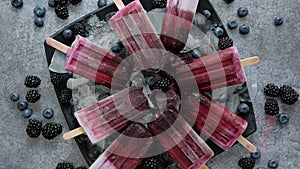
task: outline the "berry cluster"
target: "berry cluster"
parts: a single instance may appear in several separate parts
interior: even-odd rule
[[[68,80],[71,76],[69,73],[62,73],[50,72],[50,75],[51,81],[53,85],[58,91],[58,99],[61,104],[68,104],[74,105],[78,104],[79,100],[76,98],[72,98],[72,90],[68,88],[67,88],[66,84]]]
[[[37,88],[41,83],[41,79],[39,77],[32,75],[27,75],[24,81],[24,85],[28,88]],[[26,95],[26,100],[31,103],[35,103],[39,100],[41,95],[40,95],[39,91],[35,89],[32,89],[28,91]]]
[[[289,105],[295,104],[298,100],[299,94],[291,87],[287,85],[284,85],[279,88],[277,85],[273,84],[267,84],[264,88],[264,94],[269,97],[279,97],[282,103]],[[267,98],[265,104],[265,113],[269,115],[275,115],[280,114],[278,116],[277,118],[280,124],[284,124],[288,123],[289,119],[289,115],[285,113],[281,113],[279,114],[279,108],[278,101],[274,98]]]
[[[11,93],[10,96],[10,100],[14,102],[17,102],[17,107],[22,113],[24,118],[28,118],[32,116],[33,110],[28,107],[29,106],[28,102],[31,103],[35,103],[39,100],[41,95],[40,94],[38,90],[34,89],[30,89],[29,92],[28,90],[25,97],[26,101],[19,101],[20,97],[20,94],[16,92]],[[28,88],[36,88],[41,84],[41,80],[39,77],[32,75],[27,75],[24,81],[24,85]]]
[[[241,158],[238,162],[238,165],[243,169],[253,169],[255,166],[255,161],[260,159],[261,157],[261,152],[258,148],[257,151],[253,153],[250,153],[250,157],[245,157]],[[268,162],[268,167],[271,168],[277,168],[278,166],[278,160],[274,159],[269,159]],[[264,169],[264,167],[258,167],[255,169]]]
[[[42,127],[42,121],[38,119],[29,119],[28,124],[26,128],[26,132],[28,136],[32,138],[36,138],[42,133],[43,137],[47,139],[52,139],[58,135],[62,132],[62,127],[60,124],[56,123],[48,123]],[[10,96],[10,100],[16,102],[17,102],[17,108],[21,111],[24,118],[29,118],[32,116],[33,110],[29,108],[28,109],[29,103],[33,103],[37,102],[40,98],[41,95],[40,95],[38,90],[34,89],[30,89],[27,93],[25,99],[28,101],[18,101],[20,98],[20,94],[16,92],[13,92]],[[38,88],[41,83],[41,79],[37,76],[31,75],[27,75],[24,81],[24,85],[29,88]],[[49,108],[45,108],[42,113],[44,118],[49,119],[53,117],[54,113],[53,109]]]
[[[62,127],[60,124],[56,123],[49,123],[45,124],[42,128],[42,121],[41,121],[37,119],[29,119],[28,124],[26,128],[26,132],[28,136],[32,138],[37,138],[42,132],[43,137],[49,140],[51,140],[57,136],[62,133]]]

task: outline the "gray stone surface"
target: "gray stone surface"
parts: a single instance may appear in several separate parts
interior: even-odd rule
[[[56,17],[52,8],[48,7],[46,0],[42,1],[26,0],[22,9],[18,10],[12,7],[9,0],[1,0],[0,5],[0,48],[1,58],[0,63],[1,79],[0,104],[2,108],[0,116],[0,136],[0,169],[7,169],[20,168],[29,169],[42,168],[49,169],[54,168],[58,162],[65,160],[73,162],[78,166],[86,164],[76,145],[74,140],[63,141],[62,137],[58,137],[51,141],[46,140],[42,137],[35,139],[28,138],[25,131],[27,122],[16,108],[16,103],[11,102],[8,98],[10,93],[14,91],[20,92],[23,99],[27,90],[22,83],[26,74],[35,74],[41,76],[42,84],[39,88],[42,95],[40,102],[31,105],[34,111],[34,116],[42,118],[41,112],[44,107],[52,107],[56,113],[52,120],[44,120],[44,122],[56,121],[62,123],[65,131],[69,131],[62,114],[49,78],[43,45],[44,40],[50,35],[87,13],[97,9],[97,0],[86,0],[79,5],[70,7],[70,17],[66,20],[62,20]],[[252,88],[258,130],[248,138],[262,151],[262,157],[256,166],[267,166],[267,160],[273,158],[279,158],[279,168],[296,169],[300,168],[299,160],[300,148],[300,137],[298,120],[300,122],[299,109],[300,102],[292,106],[281,105],[282,110],[290,114],[292,120],[285,126],[280,126],[273,117],[267,117],[264,113],[264,96],[262,92],[263,86],[271,81],[279,85],[288,84],[294,87],[299,93],[300,85],[300,78],[298,74],[300,69],[299,45],[300,33],[300,15],[299,11],[300,5],[298,0],[276,0],[262,1],[256,0],[236,1],[229,5],[220,0],[212,1],[224,24],[231,18],[238,18],[239,24],[246,23],[251,27],[250,35],[240,35],[237,29],[229,32],[243,58],[258,55],[262,59],[259,64],[251,66],[245,68],[249,83]],[[207,165],[213,169],[223,169],[238,168],[237,162],[240,157],[249,156],[248,152],[238,144],[228,151],[212,159]],[[39,28],[33,25],[33,7],[38,4],[43,4],[47,10],[44,28]],[[239,6],[247,6],[250,12],[249,16],[242,19],[237,17],[236,11]],[[273,18],[278,15],[284,16],[286,22],[281,26],[277,27],[273,26]]]

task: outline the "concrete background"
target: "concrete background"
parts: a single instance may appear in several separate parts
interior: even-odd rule
[[[20,93],[23,99],[27,90],[23,84],[26,74],[35,74],[42,78],[42,83],[39,89],[42,96],[40,102],[29,105],[34,111],[34,116],[42,118],[41,112],[46,106],[54,109],[56,113],[53,119],[44,121],[44,123],[51,121],[60,122],[64,127],[64,131],[68,130],[67,125],[63,117],[53,88],[50,81],[43,45],[44,40],[50,35],[87,13],[97,9],[97,0],[86,0],[79,5],[69,7],[70,17],[66,20],[62,20],[56,17],[53,9],[48,7],[47,0],[24,0],[24,5],[22,9],[16,9],[12,7],[9,0],[1,0],[0,5],[0,49],[1,57],[0,64],[1,94],[0,103],[1,107],[0,120],[0,169],[12,169],[17,168],[28,169],[43,168],[48,169],[55,168],[58,162],[65,160],[72,162],[77,166],[86,164],[76,145],[74,140],[64,141],[60,136],[50,142],[44,138],[32,139],[27,136],[25,130],[27,122],[16,108],[16,103],[11,102],[8,97],[11,92],[16,91]],[[279,125],[274,118],[265,116],[263,108],[264,104],[263,86],[272,82],[279,85],[286,84],[293,86],[299,93],[300,85],[300,76],[298,75],[300,68],[299,46],[300,42],[300,2],[296,0],[270,0],[266,1],[252,0],[236,1],[230,4],[225,4],[223,0],[214,0],[212,3],[224,23],[233,18],[237,18],[240,24],[245,23],[251,26],[251,32],[247,35],[239,35],[238,30],[228,31],[230,36],[234,41],[243,59],[257,54],[262,59],[259,64],[247,67],[245,70],[254,95],[253,100],[257,120],[258,130],[248,138],[262,151],[262,158],[255,165],[267,167],[268,159],[278,158],[279,162],[279,168],[292,169],[300,169],[300,163],[296,160],[300,159],[299,110],[300,101],[292,106],[281,105],[282,110],[288,113],[291,118],[290,123],[285,126]],[[213,169],[225,169],[238,168],[237,163],[241,157],[249,156],[248,152],[238,144],[228,151],[211,160],[207,165]],[[46,7],[45,25],[42,29],[33,25],[34,18],[33,9],[38,3]],[[248,7],[250,14],[242,20],[236,16],[236,9],[241,6]],[[277,27],[273,26],[273,18],[278,15],[284,16],[286,22],[281,26]]]

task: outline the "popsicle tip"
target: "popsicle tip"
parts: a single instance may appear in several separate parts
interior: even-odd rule
[[[258,56],[254,56],[249,58],[243,59],[241,60],[241,64],[243,67],[251,65],[256,64],[260,61],[260,58]]]
[[[201,166],[200,169],[209,169],[205,164]]]
[[[253,153],[255,153],[257,150],[257,148],[248,140],[242,136],[241,135],[238,139],[238,142],[244,146],[247,150]]]
[[[113,0],[118,9],[119,10],[120,10],[125,7],[125,6],[122,1],[123,0]]]
[[[75,129],[70,131],[63,134],[63,138],[64,140],[68,140],[84,133],[84,132],[83,128],[79,127]]]
[[[68,53],[67,52],[69,48],[68,46],[52,38],[47,38],[46,41],[47,44],[52,47],[64,53]]]

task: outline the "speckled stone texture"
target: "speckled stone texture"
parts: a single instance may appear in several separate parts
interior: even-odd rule
[[[69,130],[62,114],[50,79],[44,52],[43,43],[46,38],[80,17],[98,8],[96,0],[85,0],[79,5],[69,7],[70,17],[66,20],[62,20],[56,17],[53,9],[47,6],[47,0],[24,0],[24,5],[22,9],[16,9],[12,7],[9,0],[1,0],[0,5],[0,51],[1,55],[0,66],[1,76],[0,105],[2,106],[0,116],[0,136],[0,169],[20,168],[25,169],[53,169],[58,162],[65,161],[73,162],[77,166],[86,164],[76,145],[74,140],[64,141],[61,135],[51,141],[45,139],[41,136],[37,139],[32,139],[27,136],[25,130],[28,121],[23,118],[21,112],[17,110],[16,103],[10,101],[8,97],[11,92],[15,91],[20,93],[23,100],[27,90],[23,84],[26,74],[36,74],[43,80],[39,89],[42,96],[40,101],[29,106],[35,111],[33,115],[42,119],[44,123],[53,121],[61,123],[64,127],[63,132]],[[262,90],[267,83],[286,84],[291,85],[300,93],[300,76],[298,75],[300,68],[299,46],[300,42],[300,4],[298,0],[274,0],[262,1],[258,0],[236,1],[227,5],[223,0],[213,0],[213,4],[224,24],[230,19],[237,18],[240,24],[245,23],[251,27],[251,32],[247,35],[238,34],[238,29],[228,31],[235,44],[238,48],[242,58],[246,58],[255,55],[260,56],[261,60],[259,64],[250,66],[245,68],[253,98],[258,130],[248,138],[262,151],[262,157],[255,165],[267,167],[268,159],[275,158],[279,159],[279,168],[290,169],[300,169],[300,164],[298,160],[300,155],[299,109],[300,101],[291,106],[281,105],[281,110],[289,113],[291,119],[288,125],[282,126],[277,123],[275,118],[266,116],[263,109],[265,100]],[[212,169],[226,169],[239,168],[237,164],[239,158],[250,155],[242,146],[236,145],[228,151],[210,160],[207,165]],[[34,6],[40,4],[47,8],[44,28],[38,28],[33,24],[34,16],[33,12]],[[46,107],[54,108],[55,114],[53,119],[47,120],[42,117],[42,110]],[[239,6],[249,7],[249,15],[244,18],[238,18],[236,13]],[[285,20],[284,24],[278,27],[273,26],[273,18],[278,15],[283,16]]]

